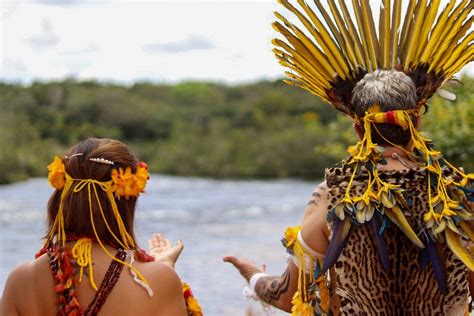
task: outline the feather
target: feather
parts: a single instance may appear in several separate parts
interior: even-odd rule
[[[354,46],[354,53],[357,60],[357,65],[364,65],[366,67],[363,55],[364,54],[359,36],[356,29],[344,0],[339,0],[339,4],[342,10],[344,18],[345,23],[348,27],[348,37],[349,35],[348,41],[353,42]]]
[[[428,255],[438,284],[440,291],[443,295],[447,294],[447,283],[445,269],[440,257],[438,251],[436,244],[430,237],[427,237],[427,245]]]
[[[310,60],[310,61],[306,60],[304,56],[284,42],[278,39],[274,39],[272,42],[275,46],[279,46],[285,50],[291,55],[292,55],[295,61],[295,64],[299,64],[306,68],[304,70],[300,70],[300,72],[303,72],[311,70],[314,71],[314,75],[325,81],[327,86],[329,86],[329,81],[331,78],[327,69],[326,68],[326,64],[321,64],[320,61],[314,61]],[[305,67],[309,64],[309,67]]]
[[[398,226],[401,230],[416,246],[420,248],[424,248],[424,245],[412,228],[408,222],[405,216],[398,206],[395,205],[392,209],[386,208],[384,210],[384,214],[394,223]]]
[[[420,58],[421,63],[427,62],[428,60],[436,50],[436,48],[440,43],[439,39],[441,35],[441,33],[445,31],[445,25],[450,12],[455,5],[455,1],[451,1],[443,10],[439,16],[435,25],[431,32],[430,37],[426,46]]]
[[[429,258],[428,249],[426,248],[419,251],[419,259],[420,271],[424,271],[425,270],[427,266],[429,261]]]
[[[319,11],[322,15],[326,23],[329,27],[333,36],[337,39],[336,40],[341,48],[344,48],[345,43],[341,35],[333,22],[329,16],[328,12],[327,12],[321,4],[319,0],[314,1]]]
[[[344,220],[340,220],[339,218],[335,218],[333,225],[333,232],[331,240],[328,247],[321,272],[324,274],[338,259],[347,241],[352,226],[351,221],[349,216],[346,216]]]
[[[278,22],[274,22],[273,25],[277,31],[279,31],[282,35],[286,37],[290,44],[295,48],[292,53],[293,55],[298,54],[306,60],[310,62],[314,61],[322,66],[322,67],[331,79],[336,72],[329,62],[324,54],[316,47],[312,45],[308,47],[296,36],[292,33],[286,28]]]
[[[392,20],[390,39],[391,61],[391,67],[396,67],[398,64],[398,41],[400,32],[399,27],[400,27],[401,7],[401,0],[395,0],[394,5]]]
[[[369,72],[376,70],[376,68],[374,69],[371,62],[370,55],[368,49],[367,40],[367,36],[365,30],[364,22],[364,18],[362,14],[362,10],[360,6],[359,0],[352,0],[353,7],[356,18],[357,23],[360,37],[363,50],[364,54],[364,59],[365,69]]]
[[[405,16],[404,21],[401,32],[400,37],[399,56],[404,57],[404,47],[407,42],[408,35],[410,31],[410,28],[413,18],[416,2],[415,0],[410,0]]]
[[[444,64],[442,67],[443,70],[447,70],[450,67],[457,61],[458,61],[463,54],[467,50],[468,46],[472,47],[472,43],[474,40],[474,33],[470,33],[469,35],[464,38],[462,42],[458,44],[454,50],[449,56],[449,57],[445,59]]]
[[[472,271],[474,271],[474,256],[462,245],[461,241],[460,236],[455,233],[448,228],[445,232],[446,242],[448,246],[451,250],[458,258],[460,260]]]
[[[345,46],[347,50],[348,54],[348,58],[353,64],[357,64],[355,58],[355,54],[353,50],[353,42],[348,33],[345,27],[342,19],[335,5],[335,4],[334,0],[331,0],[327,3],[329,3],[330,9],[334,17],[337,26],[344,40]]]
[[[316,40],[321,46],[327,55],[332,55],[332,57],[337,63],[337,65],[342,69],[338,73],[344,80],[349,74],[349,70],[345,56],[341,52],[341,50],[323,25],[319,19],[311,9],[304,1],[298,0],[298,2],[303,9],[309,17],[311,21],[314,25],[317,31],[315,31],[310,22],[301,14],[297,15],[300,19],[305,25],[305,26],[311,33]]]
[[[407,39],[407,43],[408,43],[406,51],[406,55],[404,63],[404,70],[408,70],[414,60],[417,49],[418,42],[421,31],[421,25],[424,20],[425,13],[427,0],[422,0],[416,4],[415,16],[414,18],[413,27],[409,30],[411,31]]]
[[[366,37],[370,59],[373,69],[377,69],[380,65],[380,63],[377,57],[380,55],[379,52],[378,42],[376,39],[376,35],[374,23],[371,12],[370,4],[369,4],[368,0],[361,0],[362,8],[362,12],[364,24],[364,29],[366,33]]]
[[[441,88],[437,90],[437,92],[439,95],[441,97],[447,100],[454,101],[456,100],[456,96],[455,94]]]
[[[382,54],[382,65],[384,69],[390,69],[390,39],[391,41],[390,34],[390,11],[391,7],[390,0],[384,0],[380,11],[379,32],[379,44],[381,48]]]
[[[378,221],[377,217],[374,216],[370,221],[370,226],[372,230],[372,234],[374,235],[376,247],[377,247],[382,265],[386,271],[390,271],[390,261],[388,256],[387,249],[384,237],[383,235],[379,234],[380,227]]]
[[[429,32],[430,32],[439,9],[440,0],[435,0],[430,2],[429,10],[428,8],[425,18],[421,26],[422,29],[420,33],[419,38],[417,45],[417,51],[414,58],[419,58],[423,51],[425,50],[428,39]]]
[[[459,224],[461,228],[469,237],[471,241],[474,241],[474,224],[473,222],[469,222],[461,221]]]
[[[472,3],[467,7],[463,9],[466,4],[468,0],[464,0],[458,7],[456,7],[448,18],[446,24],[446,28],[450,32],[442,32],[439,39],[440,43],[436,49],[436,53],[434,54],[430,69],[439,68],[444,68],[442,67],[447,61],[442,57],[445,57],[451,45],[455,45],[458,43],[452,43],[452,40],[460,29],[462,28],[462,23],[472,7],[474,3]]]

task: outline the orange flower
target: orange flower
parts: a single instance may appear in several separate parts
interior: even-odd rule
[[[63,163],[61,158],[57,156],[55,156],[53,162],[47,167],[48,169],[48,180],[52,187],[53,187],[58,190],[60,190],[64,187],[66,179],[65,174],[65,167]]]
[[[124,197],[127,199],[131,196],[136,197],[143,192],[147,181],[149,177],[148,172],[148,168],[145,162],[140,162],[138,165],[136,174],[133,174],[130,167],[126,167],[125,171],[121,168],[117,169],[113,169],[111,175],[112,180],[111,189],[115,194],[116,198]]]

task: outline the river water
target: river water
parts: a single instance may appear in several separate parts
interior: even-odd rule
[[[241,293],[245,282],[231,265],[222,262],[222,257],[229,254],[250,258],[259,263],[266,262],[268,274],[280,274],[285,268],[285,251],[279,242],[286,226],[298,224],[303,214],[304,207],[317,183],[292,180],[256,181],[213,180],[207,179],[153,175],[147,186],[147,193],[140,196],[137,214],[136,233],[142,247],[146,247],[148,237],[155,232],[163,233],[172,240],[181,239],[185,242],[185,249],[177,265],[178,274],[190,284],[206,315],[262,315],[262,309],[258,303],[243,300]],[[16,264],[33,259],[35,253],[41,246],[40,237],[44,234],[47,202],[52,190],[45,179],[40,178],[0,187],[0,288],[2,290],[9,272]],[[285,315],[278,311],[275,315]]]

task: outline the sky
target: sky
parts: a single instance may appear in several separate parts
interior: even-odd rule
[[[67,78],[88,79],[126,83],[139,81],[174,82],[189,80],[203,80],[236,83],[278,78],[282,76],[283,70],[273,57],[271,41],[276,35],[270,24],[274,21],[273,11],[281,10],[276,0],[242,1],[219,0],[211,1],[189,1],[175,0],[171,1],[147,0],[134,1],[104,0],[87,1],[79,0],[0,0],[1,56],[0,81],[28,83],[34,80],[51,80]]]

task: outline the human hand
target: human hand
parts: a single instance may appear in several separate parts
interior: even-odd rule
[[[153,234],[151,239],[149,241],[149,251],[150,255],[154,257],[156,262],[158,261],[168,265],[173,269],[180,255],[184,248],[184,243],[180,240],[178,240],[175,246],[172,246],[171,241],[160,234]]]
[[[266,264],[262,264],[259,269],[254,262],[248,259],[240,259],[236,257],[232,256],[227,256],[223,258],[224,263],[225,262],[231,263],[247,281],[248,283],[250,279],[254,274],[259,273],[265,272],[266,268]]]

